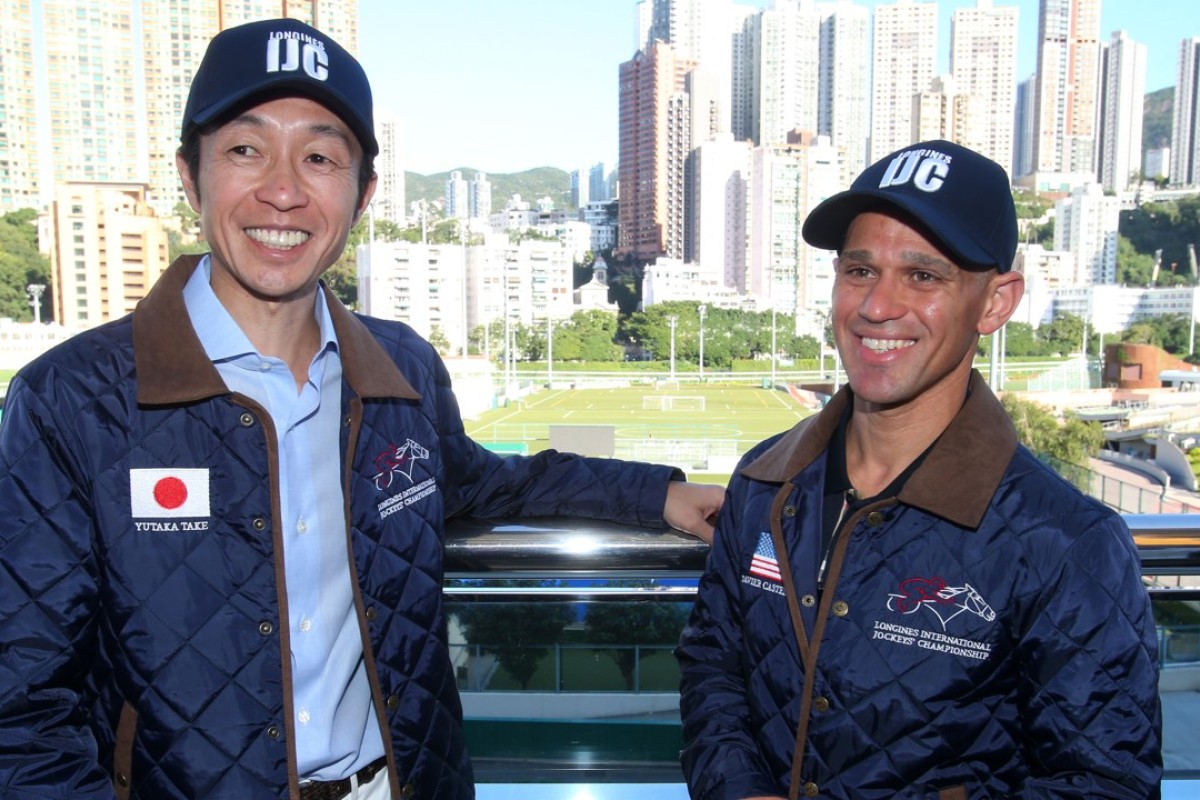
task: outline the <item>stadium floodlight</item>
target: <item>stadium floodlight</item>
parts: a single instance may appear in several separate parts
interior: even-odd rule
[[[670,379],[675,381],[675,343],[676,329],[679,318],[675,315],[670,315],[667,318],[671,333],[670,344]]]
[[[699,371],[700,381],[703,382],[704,372],[704,322],[707,310],[707,306],[703,303],[698,306],[699,328]]]

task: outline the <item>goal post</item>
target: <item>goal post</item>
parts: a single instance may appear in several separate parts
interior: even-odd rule
[[[674,410],[693,410],[702,411],[706,410],[706,398],[702,396],[647,395],[642,397],[642,406],[643,410],[669,411]]]

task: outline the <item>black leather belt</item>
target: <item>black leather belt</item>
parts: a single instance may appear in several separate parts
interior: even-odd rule
[[[299,794],[300,800],[341,800],[350,794],[352,786],[350,777],[331,781],[309,781],[302,783],[299,788]],[[359,786],[366,784],[380,772],[386,768],[386,757],[381,757],[354,773]]]

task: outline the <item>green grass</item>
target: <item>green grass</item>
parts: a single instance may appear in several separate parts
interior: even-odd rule
[[[628,388],[589,388],[542,390],[504,408],[494,409],[465,424],[468,434],[483,445],[523,443],[531,454],[548,448],[550,425],[613,426],[616,457],[675,463],[666,453],[674,444],[689,450],[699,447],[721,457],[722,466],[768,436],[790,428],[812,412],[781,391],[754,386],[685,384],[677,388],[632,387]],[[644,408],[644,398],[655,396],[682,398],[704,397],[705,410],[678,408],[664,411]],[[722,483],[728,478],[728,468],[708,472],[696,463],[680,463],[697,480]]]

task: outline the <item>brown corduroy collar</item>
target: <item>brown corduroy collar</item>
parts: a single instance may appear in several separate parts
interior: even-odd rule
[[[936,442],[923,462],[904,485],[897,498],[900,502],[919,508],[964,527],[974,529],[980,524],[1003,475],[1017,449],[1017,435],[1009,417],[979,373],[972,370],[967,399],[959,412]],[[812,463],[827,447],[843,410],[852,400],[853,394],[848,386],[837,393],[819,414],[802,421],[765,452],[742,470],[741,474],[751,479],[776,483],[786,482]]]
[[[228,393],[228,389],[207,355],[190,321],[182,290],[203,256],[180,256],[165,272],[137,306],[133,315],[133,336],[139,405],[170,405],[194,402]],[[341,304],[328,289],[322,286],[337,338],[344,379],[359,397],[391,397],[419,400],[420,396],[403,376],[392,360],[360,321]]]

